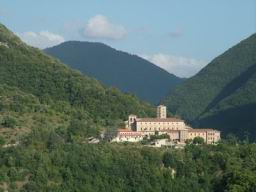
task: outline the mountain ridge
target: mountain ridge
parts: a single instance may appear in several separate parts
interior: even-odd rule
[[[102,43],[94,42],[68,41],[56,46],[43,50],[47,53],[59,59],[73,68],[79,70],[83,73],[97,79],[107,86],[116,87],[125,92],[133,94],[142,99],[155,104],[159,103],[165,96],[179,84],[183,82],[184,79],[176,77],[175,75],[169,73],[163,69],[136,55],[127,53],[113,48]]]
[[[238,112],[234,113],[234,117],[232,120],[229,115],[231,110],[237,107],[243,109],[242,106],[250,104],[253,105],[256,101],[256,95],[254,94],[256,78],[255,80],[256,72],[256,34],[254,34],[243,40],[236,45],[232,47],[219,56],[212,60],[209,64],[193,77],[187,80],[174,91],[165,99],[164,103],[168,105],[170,111],[183,117],[193,124],[200,127],[214,125],[224,133],[233,132],[240,135],[246,130],[256,135],[252,124],[247,127],[242,128],[243,121],[239,122]],[[216,123],[218,118],[214,118],[215,120],[210,120],[212,116],[218,116],[218,112],[225,116],[224,110],[228,110],[227,116],[229,117],[225,124],[220,121]],[[231,121],[236,122],[237,126],[236,128],[228,126],[228,121],[233,125]],[[252,117],[250,114],[246,113],[246,115]]]

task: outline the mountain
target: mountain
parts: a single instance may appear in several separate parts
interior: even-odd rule
[[[151,63],[135,55],[133,55],[120,51],[114,49],[104,44],[100,43],[69,41],[45,50],[45,52],[59,59],[63,62],[67,64],[72,68],[80,70],[83,73],[97,79],[107,86],[116,87],[125,92],[131,93],[143,100],[156,104],[158,103],[179,84],[184,80],[171,74]]]
[[[220,129],[224,134],[233,133],[242,136],[245,132],[249,132],[252,138],[256,136],[256,63],[256,34],[253,35],[234,46],[216,58],[211,62],[196,75],[185,82],[174,91],[165,99],[164,103],[168,105],[170,111],[183,117],[191,123],[200,127],[214,127]]]
[[[72,123],[72,120],[77,120],[77,126],[83,130],[83,135],[86,131],[86,127],[92,131],[103,128],[117,127],[117,123],[122,122],[131,113],[136,113],[143,116],[155,114],[152,106],[146,103],[139,101],[136,97],[123,93],[117,89],[113,88],[106,88],[100,83],[93,79],[83,75],[79,72],[72,70],[62,63],[44,53],[38,49],[28,46],[24,43],[15,35],[4,26],[0,24],[0,85],[5,86],[7,95],[2,95],[6,92],[2,91],[1,100],[0,104],[5,105],[6,101],[10,101],[12,107],[2,107],[2,113],[0,115],[0,120],[4,120],[5,116],[11,115],[11,119],[16,119],[19,123],[15,127],[24,127],[28,128],[43,127],[35,123],[41,122],[37,119],[45,119],[41,121],[46,122],[56,129],[61,125],[64,130]],[[31,103],[29,104],[22,99],[27,94],[32,95]],[[30,106],[30,112],[22,111],[28,107],[25,106]],[[23,113],[26,121],[19,120]],[[33,100],[37,101],[37,107],[33,107]],[[7,91],[8,89],[18,91]],[[2,123],[3,128],[6,124]],[[30,122],[28,125],[26,122]]]

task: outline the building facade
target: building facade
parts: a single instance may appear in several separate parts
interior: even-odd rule
[[[142,140],[143,140],[143,139],[145,135],[145,133],[141,132],[132,131],[132,130],[125,128],[121,129],[119,129],[117,133],[117,137],[116,137],[111,141],[118,142],[138,142]]]
[[[160,119],[166,119],[167,118],[167,114],[166,110],[167,112],[166,106],[160,105],[158,106],[157,107],[157,118]]]
[[[186,140],[194,139],[196,137],[202,137],[206,144],[210,144],[218,142],[220,139],[220,132],[216,130],[212,129],[194,129],[186,125],[185,121],[181,119],[177,118],[167,118],[167,111],[166,106],[161,105],[157,107],[156,114],[156,118],[139,118],[135,115],[129,115],[128,120],[126,123],[126,129],[119,129],[117,133],[117,137],[112,141],[121,142],[125,141],[132,142],[137,142],[142,140],[146,136],[155,135],[156,133],[161,135],[162,134],[168,134],[171,141],[182,143],[185,143]]]
[[[220,132],[216,130],[212,129],[190,129],[188,132],[188,139],[192,139],[191,140],[195,138],[196,137],[202,137],[207,144],[210,144],[218,142],[220,139]]]

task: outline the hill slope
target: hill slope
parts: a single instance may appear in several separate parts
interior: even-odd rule
[[[256,33],[230,49],[215,59],[210,63],[195,76],[189,79],[182,85],[177,88],[165,101],[169,108],[169,110],[182,116],[195,125],[202,126],[213,126],[221,130],[225,133],[232,132],[241,135],[245,131],[249,131],[252,135],[256,136],[256,123],[255,119],[256,111]]]
[[[59,111],[52,106],[45,104],[40,103],[39,99],[33,95],[22,91],[15,87],[12,87],[5,85],[0,84],[0,138],[4,139],[6,144],[15,143],[19,142],[21,138],[31,132],[31,130],[37,130],[40,128],[47,130],[50,126],[50,128],[55,129],[59,127],[64,127],[66,128],[69,124],[72,114],[71,110],[67,111],[67,107],[65,111]],[[93,132],[96,133],[97,129],[93,127]],[[84,130],[86,133],[87,126]],[[66,113],[69,112],[70,114]]]
[[[148,101],[155,104],[160,102],[165,96],[179,84],[184,80],[171,74],[149,62],[135,55],[131,55],[127,53],[119,51],[100,43],[69,41],[71,42],[66,42],[54,47],[46,49],[45,52],[60,59],[62,62],[66,63],[71,67],[79,70],[83,73],[97,79],[106,85],[118,88],[125,92],[128,92],[133,94],[144,100]]]
[[[38,99],[40,105],[46,105],[53,109],[52,113],[56,114],[56,111],[68,116],[68,119],[75,119],[82,120],[89,122],[94,122],[95,130],[97,126],[105,127],[110,126],[115,122],[126,118],[129,113],[136,113],[142,115],[148,115],[153,114],[153,109],[149,104],[143,103],[133,96],[121,93],[119,90],[110,88],[105,88],[97,81],[83,75],[76,71],[70,69],[65,65],[41,52],[40,50],[30,47],[23,43],[23,42],[4,26],[0,24],[0,83],[10,87],[16,87],[19,91],[33,95],[34,97]]]

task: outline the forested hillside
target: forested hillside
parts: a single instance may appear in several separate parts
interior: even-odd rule
[[[45,52],[60,59],[63,62],[67,64],[72,68],[80,70],[83,73],[95,78],[108,86],[116,87],[124,91],[135,95],[141,99],[156,104],[158,103],[179,84],[184,80],[169,73],[155,65],[135,55],[133,55],[120,51],[118,51],[108,46],[101,43],[82,42],[74,41],[69,41],[45,50]]]
[[[39,108],[46,107],[46,109],[31,109],[31,118],[40,110],[39,118],[46,118],[44,112],[48,114],[52,118],[60,113],[65,119],[64,127],[68,127],[69,119],[77,119],[81,125],[83,130],[91,126],[95,128],[100,127],[104,129],[110,127],[117,128],[122,121],[127,118],[128,114],[133,113],[143,116],[150,116],[154,114],[154,109],[148,104],[140,102],[136,97],[122,93],[118,90],[113,88],[105,88],[100,83],[95,80],[83,75],[76,71],[70,69],[65,65],[41,52],[40,50],[28,46],[24,43],[4,26],[0,24],[0,85],[5,85],[9,89],[17,89],[14,96],[10,95],[8,91],[2,91],[1,100],[10,97],[10,102],[13,102],[12,106],[17,105],[17,109],[11,108],[10,116],[20,116],[20,113],[26,117],[25,110],[29,99],[24,101],[19,99],[28,94],[31,95],[31,106],[34,99]],[[17,121],[17,127],[21,126],[25,126],[27,130],[32,127],[25,123]],[[53,122],[52,126],[56,128],[59,124]],[[50,123],[49,118],[44,121]],[[36,126],[31,121],[31,125]],[[5,100],[2,104],[6,105]],[[2,117],[6,114],[0,114]],[[62,117],[55,117],[59,119]]]
[[[256,135],[256,122],[255,118],[256,112],[256,33],[230,49],[215,59],[210,63],[195,76],[189,79],[182,85],[177,88],[165,101],[168,106],[170,111],[180,115],[196,126],[205,127],[212,127],[220,129],[224,134],[232,132],[241,136],[244,132],[248,132],[254,139]]]
[[[47,129],[35,130],[29,135],[16,147],[0,148],[0,191],[28,191],[32,192],[37,191],[79,191],[96,192],[116,191],[129,192],[133,191],[150,192],[221,192],[225,191],[234,192],[254,192],[256,188],[256,177],[255,173],[256,169],[255,163],[256,159],[256,146],[245,142],[239,143],[232,137],[224,143],[215,146],[205,145],[189,145],[184,150],[176,149],[158,149],[143,147],[139,144],[90,144],[73,142],[71,143],[66,143],[65,134],[61,134],[61,132]]]

